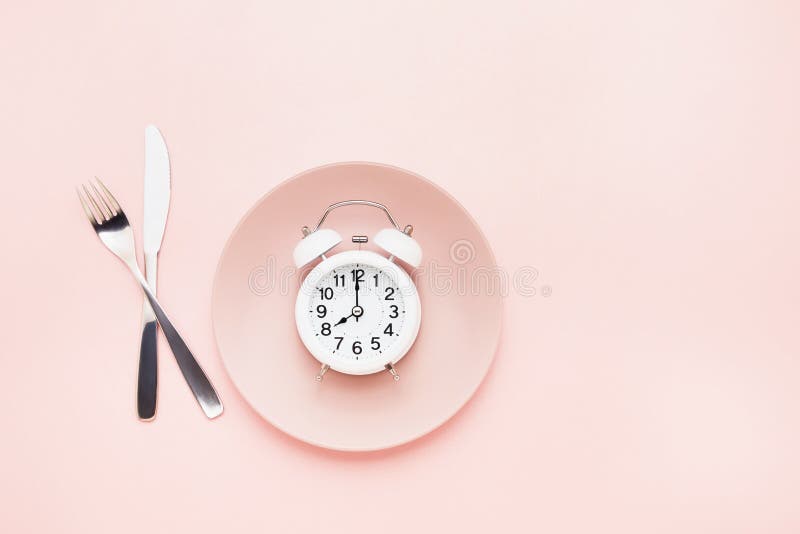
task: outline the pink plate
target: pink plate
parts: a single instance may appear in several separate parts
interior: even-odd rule
[[[231,236],[221,256],[214,284],[212,312],[217,343],[227,370],[245,399],[269,422],[299,440],[330,449],[353,451],[379,450],[403,444],[429,433],[454,415],[474,393],[489,370],[498,342],[501,325],[501,295],[491,287],[496,265],[490,247],[474,220],[454,198],[422,177],[394,167],[369,163],[340,163],[309,170],[283,183],[264,196],[244,217]],[[411,223],[424,255],[422,266],[413,273],[422,304],[422,325],[416,343],[397,366],[401,379],[394,382],[388,373],[354,377],[329,371],[321,383],[314,380],[320,366],[301,343],[294,322],[294,304],[301,277],[292,264],[292,251],[304,225],[314,227],[327,205],[346,199],[368,199],[386,204],[401,227]],[[390,223],[380,211],[364,206],[348,206],[332,212],[323,226],[339,231],[345,239],[332,253],[356,247],[349,241],[352,234],[372,235]]]

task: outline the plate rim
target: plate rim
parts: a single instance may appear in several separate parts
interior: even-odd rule
[[[364,160],[348,160],[328,163],[309,168],[280,181],[261,195],[239,219],[231,230],[219,255],[213,277],[211,296],[211,313],[212,331],[219,359],[225,372],[237,393],[250,408],[262,419],[286,435],[298,441],[326,450],[350,453],[385,451],[403,446],[435,432],[460,413],[473,398],[488,376],[493,366],[499,350],[504,324],[504,298],[498,294],[498,328],[489,359],[481,377],[463,398],[459,400],[452,411],[440,421],[405,439],[381,446],[358,447],[336,446],[300,436],[290,431],[254,406],[240,390],[224,358],[218,328],[214,303],[219,290],[219,279],[223,261],[231,247],[233,239],[248,218],[264,201],[269,196],[278,189],[308,174],[332,167],[349,166],[360,166],[379,167],[412,175],[438,190],[459,208],[473,225],[486,245],[488,254],[492,264],[497,267],[496,255],[489,240],[478,222],[462,203],[446,190],[431,180],[417,173],[395,165]]]

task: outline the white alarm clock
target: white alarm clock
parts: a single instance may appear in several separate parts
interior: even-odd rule
[[[409,225],[402,231],[384,204],[364,200],[349,200],[330,205],[313,230],[303,227],[303,238],[294,249],[293,257],[296,268],[301,268],[317,260],[321,260],[303,280],[296,301],[295,316],[298,333],[304,345],[322,367],[316,377],[319,382],[329,369],[352,375],[366,375],[388,370],[397,381],[399,377],[395,365],[410,349],[418,335],[421,319],[421,306],[416,286],[408,273],[394,260],[398,259],[415,268],[421,264],[422,254],[420,246],[411,236],[413,228]],[[366,235],[353,235],[352,240],[359,248],[327,256],[328,252],[342,242],[342,237],[335,230],[319,228],[330,212],[337,208],[351,205],[365,205],[381,209],[387,216],[393,227],[379,230],[372,241],[387,253],[388,257],[369,251],[360,249],[360,245],[369,241]]]

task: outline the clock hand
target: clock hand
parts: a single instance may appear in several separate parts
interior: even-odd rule
[[[333,325],[334,327],[344,323],[351,317],[355,316],[354,315],[352,312],[349,316],[341,318],[338,322]]]
[[[357,321],[359,317],[363,315],[363,309],[359,306],[355,306],[352,310],[351,314],[345,317],[341,318],[338,322],[333,325],[334,327],[344,323],[351,317],[355,317]]]
[[[355,308],[360,308],[359,303],[359,292],[360,286],[358,280],[356,280],[355,289]],[[357,315],[356,316],[356,320],[358,323],[358,319],[361,314]]]

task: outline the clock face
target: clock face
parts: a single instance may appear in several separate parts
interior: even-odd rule
[[[382,256],[367,251],[348,251],[325,260],[308,275],[299,295],[296,310],[298,329],[304,342],[315,357],[335,370],[353,374],[365,374],[384,370],[386,363],[394,363],[402,357],[413,342],[419,328],[419,302],[416,289],[405,271]]]

